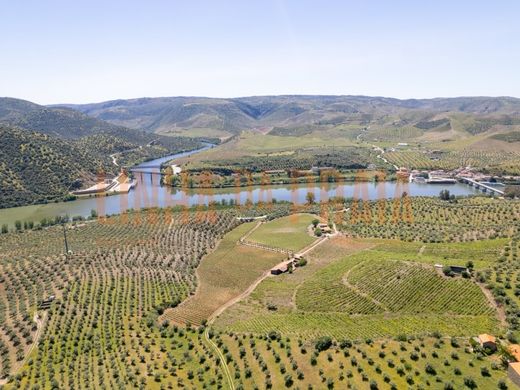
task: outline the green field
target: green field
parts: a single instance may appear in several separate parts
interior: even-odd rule
[[[316,239],[307,232],[315,214],[286,215],[291,209],[289,204],[263,205],[240,211],[240,215],[277,217],[254,228],[258,222],[239,224],[236,210],[188,212],[155,209],[69,225],[67,233],[72,255],[62,256],[63,234],[60,226],[1,234],[0,344],[2,377],[11,373],[9,388],[226,388],[228,371],[236,387],[253,388],[309,388],[334,384],[334,388],[365,388],[376,381],[379,388],[427,387],[442,388],[448,383],[459,389],[470,377],[481,388],[494,388],[506,376],[497,355],[487,356],[467,349],[469,337],[485,332],[513,341],[518,334],[518,232],[507,238],[490,237],[491,230],[504,233],[516,229],[516,224],[499,223],[504,214],[516,219],[518,203],[477,198],[454,204],[421,198],[418,203],[424,219],[397,226],[410,230],[430,223],[429,230],[448,235],[456,225],[465,242],[430,242],[423,230],[410,242],[382,238],[369,225],[343,226],[367,237],[332,236],[304,256],[309,263],[281,276],[268,275],[269,269],[288,255],[241,244],[239,238],[297,251]],[[471,260],[474,266],[467,278],[445,276],[432,265],[464,265]],[[185,324],[200,325],[216,312],[220,313],[207,332],[227,363],[224,367],[215,348],[207,342],[204,328],[194,329]],[[52,293],[58,297],[48,311],[39,310],[43,327],[32,321],[39,302]],[[326,352],[316,353],[313,345],[320,336],[331,336],[335,342]],[[339,347],[345,338],[354,344],[350,347]],[[459,337],[452,346],[448,336]],[[458,212],[463,205],[467,214]]]
[[[248,240],[273,247],[288,249],[294,251],[301,250],[315,241],[316,237],[311,236],[308,231],[308,228],[316,217],[315,215],[307,214],[294,214],[289,216],[270,221],[263,224],[248,237]]]
[[[246,389],[261,388],[328,389],[419,389],[423,388],[446,389],[462,389],[467,384],[474,383],[478,389],[496,389],[498,383],[502,381],[512,389],[515,385],[506,378],[506,374],[496,356],[486,357],[470,352],[469,342],[463,339],[409,338],[404,337],[403,341],[387,340],[352,343],[347,341],[341,345],[334,345],[322,352],[316,351],[313,344],[306,343],[297,337],[280,337],[275,332],[272,339],[265,336],[255,337],[238,334],[225,334],[220,337],[236,385]]]
[[[236,228],[225,236],[219,244],[217,249],[204,259],[197,271],[199,285],[195,294],[178,307],[166,310],[164,314],[158,321],[167,321],[185,325],[189,323],[196,325],[200,325],[202,321],[207,320],[217,309],[242,293],[258,278],[265,272],[285,259],[285,255],[280,253],[250,247],[242,245],[237,245],[237,241],[253,227],[253,223],[246,223]]]
[[[264,280],[247,300],[238,303],[217,319],[216,326],[220,329],[228,329],[239,332],[247,331],[260,334],[276,328],[281,332],[309,339],[322,335],[359,339],[395,336],[403,332],[409,334],[429,334],[436,332],[449,335],[468,336],[483,332],[502,332],[493,307],[481,290],[472,280],[460,277],[448,278],[434,269],[433,264],[453,265],[460,264],[463,258],[469,259],[483,244],[479,242],[446,244],[443,252],[435,253],[436,244],[405,243],[387,240],[347,240],[337,237],[309,254],[309,264],[291,274]],[[498,245],[493,241],[487,241],[491,244],[488,254],[484,251],[482,260],[474,262],[475,266],[485,268],[498,253]],[[453,257],[444,256],[453,248]],[[268,310],[274,305],[276,311]]]

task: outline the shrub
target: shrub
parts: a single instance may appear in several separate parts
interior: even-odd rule
[[[476,382],[475,381],[472,377],[465,377],[464,380],[464,385],[469,388],[471,389],[475,389],[477,386]]]
[[[332,340],[331,338],[327,336],[323,336],[316,340],[315,345],[315,349],[320,352],[329,349],[332,345]]]

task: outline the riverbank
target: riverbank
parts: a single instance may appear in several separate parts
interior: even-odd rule
[[[371,200],[385,198],[400,197],[405,192],[410,196],[438,196],[441,190],[448,189],[454,196],[462,196],[480,194],[477,189],[460,183],[447,185],[431,184],[403,183],[392,181],[355,181],[336,183],[332,182],[308,182],[283,184],[259,185],[247,185],[236,187],[204,188],[178,188],[161,185],[160,166],[173,160],[206,150],[214,146],[207,143],[203,148],[192,151],[179,153],[143,163],[133,168],[140,171],[134,174],[135,188],[127,193],[121,194],[108,194],[100,196],[91,195],[71,202],[59,202],[4,209],[0,209],[0,224],[7,224],[12,227],[17,220],[38,222],[45,218],[53,218],[58,215],[89,217],[93,209],[98,216],[118,214],[130,209],[138,210],[144,208],[207,205],[211,202],[240,204],[263,202],[269,202],[273,200],[290,202],[299,205],[307,203],[307,194],[312,191],[316,202],[339,197],[367,199]]]
[[[386,198],[401,197],[404,192],[411,196],[439,196],[439,192],[444,189],[448,189],[454,196],[464,196],[482,194],[477,189],[460,183],[448,185],[388,182],[312,183],[284,185],[258,186],[227,188],[185,189],[179,190],[171,187],[161,186],[156,175],[140,174],[135,177],[138,183],[135,189],[126,194],[122,194],[84,198],[71,202],[50,203],[43,205],[34,205],[0,210],[0,224],[6,223],[12,226],[16,220],[25,221],[39,221],[43,218],[53,218],[57,215],[82,216],[89,216],[94,209],[99,216],[118,214],[129,209],[137,210],[141,208],[207,205],[211,202],[232,202],[241,206],[249,202],[256,203],[260,201],[268,202],[274,199],[278,201],[286,201],[296,204],[306,204],[308,192],[313,193],[316,202],[323,201],[336,197],[355,198],[371,200]]]

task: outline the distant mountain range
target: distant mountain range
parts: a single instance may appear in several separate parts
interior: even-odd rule
[[[486,148],[488,144],[499,149],[506,145],[509,151],[520,149],[520,99],[507,97],[473,97],[399,100],[391,98],[359,96],[264,96],[227,99],[195,97],[173,97],[118,100],[94,104],[41,106],[27,101],[11,98],[0,98],[0,208],[65,198],[70,187],[90,184],[99,170],[113,175],[121,168],[111,163],[110,154],[136,149],[138,153],[126,153],[117,161],[129,165],[144,159],[154,158],[179,150],[196,148],[201,138],[230,138],[246,130],[263,135],[323,138],[345,137],[356,140],[361,134],[368,139],[375,140],[464,141],[478,142]]]
[[[295,135],[302,127],[309,131],[309,127],[331,126],[343,124],[356,124],[362,126],[374,126],[385,128],[412,126],[422,132],[432,130],[446,131],[452,129],[473,134],[485,132],[496,126],[520,125],[520,99],[508,97],[471,97],[399,100],[393,98],[358,96],[288,96],[263,96],[225,99],[215,98],[189,97],[144,98],[78,105],[63,105],[59,107],[74,109],[116,125],[158,133],[183,134],[195,134],[229,136],[248,129],[257,130],[265,133],[274,131],[276,135]]]

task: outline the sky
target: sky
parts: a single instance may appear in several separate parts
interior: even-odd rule
[[[30,100],[40,104],[96,102],[115,99],[166,96],[191,96],[232,97],[258,95],[302,94],[361,95],[418,98],[462,96],[520,96],[520,1],[440,0],[433,1],[307,0],[190,0],[110,1],[0,0],[0,95]]]

